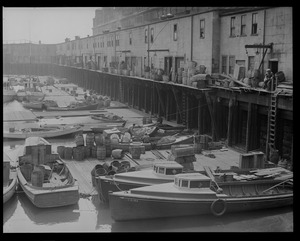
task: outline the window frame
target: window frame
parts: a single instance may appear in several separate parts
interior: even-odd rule
[[[228,72],[228,55],[222,55],[221,58],[221,73],[224,74],[222,73],[227,74]],[[225,71],[223,71],[223,67],[225,67]],[[224,66],[224,61],[223,61],[225,58],[225,64]]]
[[[178,24],[176,23],[177,24],[173,24],[173,41],[177,41],[178,37]],[[175,29],[176,26],[176,31]]]
[[[153,45],[154,41],[154,28],[152,27],[150,31],[150,43],[152,43]]]
[[[204,39],[205,37],[205,19],[200,19],[200,39]],[[204,26],[203,27],[202,29],[201,24],[202,22]],[[201,33],[203,33],[203,36],[201,36]]]
[[[243,36],[247,36],[246,33],[246,14],[242,15],[241,16],[241,30],[240,35]],[[244,24],[243,22],[244,19]]]
[[[233,75],[234,74],[234,70],[235,64],[236,63],[235,56],[233,55],[229,55],[228,62],[228,67],[229,65],[228,70],[228,74]],[[233,66],[230,65],[230,59],[232,59],[233,57],[233,61],[231,62],[233,62]],[[231,69],[232,66],[232,72],[230,71]]]
[[[144,39],[145,43],[148,43],[148,29],[145,29],[144,35]]]
[[[252,13],[252,18],[251,31],[251,35],[258,35],[258,26],[257,19],[258,13]],[[254,25],[255,27],[255,33],[254,30]],[[255,19],[254,18],[255,15]],[[253,21],[255,20],[255,22]]]
[[[235,26],[235,22],[236,18],[235,16],[233,17],[231,17],[230,20],[230,37],[236,37],[235,32],[235,28],[236,30]]]
[[[132,45],[132,32],[129,32],[129,45]]]

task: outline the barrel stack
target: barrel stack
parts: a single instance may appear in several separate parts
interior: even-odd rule
[[[75,137],[75,141],[76,147],[73,147],[73,158],[78,161],[80,161],[84,160],[85,156],[85,149],[84,142],[84,138],[82,133],[77,133]]]
[[[188,145],[172,145],[171,148],[171,153],[168,157],[167,160],[170,161],[174,161],[182,165],[183,166],[183,170],[186,171],[194,170],[194,167],[193,162],[195,162],[196,161],[194,149],[194,146]]]

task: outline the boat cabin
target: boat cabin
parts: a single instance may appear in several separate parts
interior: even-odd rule
[[[174,175],[182,173],[183,169],[183,166],[174,161],[166,161],[168,162],[163,162],[155,163],[153,166],[153,172],[157,174],[166,175]]]
[[[175,176],[174,181],[174,185],[180,188],[194,189],[197,188],[210,188],[211,184],[211,179],[208,177],[202,174],[198,173],[182,173],[184,174],[179,174]]]

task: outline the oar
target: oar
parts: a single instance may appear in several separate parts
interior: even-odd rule
[[[278,184],[275,185],[261,192],[264,193],[282,184],[291,180],[292,179],[287,179],[283,181]]]

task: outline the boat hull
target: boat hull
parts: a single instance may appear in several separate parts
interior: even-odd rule
[[[39,110],[43,109],[44,106],[42,102],[38,103],[22,103],[23,107],[29,109],[35,109]]]
[[[112,192],[116,192],[122,190],[129,190],[131,189],[145,186],[145,184],[137,183],[130,183],[115,181],[114,179],[105,177],[106,176],[102,176],[100,177],[96,177],[96,185],[99,198],[102,202],[107,203],[109,202],[109,193]]]
[[[178,199],[179,200],[160,198],[155,198],[146,196],[142,197],[131,195],[126,195],[126,193],[121,192],[117,192],[109,195],[109,200],[111,213],[111,217],[115,220],[120,221],[142,219],[149,219],[166,217],[189,216],[208,214],[212,214],[211,208],[212,204],[216,199],[200,200],[195,201]],[[226,199],[226,213],[249,211],[254,210],[274,208],[291,205],[293,204],[293,194],[285,194],[287,195],[273,196],[268,196],[264,198],[259,197],[253,198],[230,198]]]
[[[14,194],[16,189],[17,183],[17,176],[16,172],[10,172],[11,174],[12,179],[8,187],[3,187],[3,204],[7,202]]]
[[[85,106],[80,106],[72,108],[70,107],[48,107],[47,110],[50,111],[72,111],[89,110],[94,110],[98,109],[98,103],[96,104]]]
[[[41,188],[38,189],[34,188],[25,181],[23,180],[24,178],[19,169],[18,171],[18,178],[20,185],[28,198],[36,207],[41,208],[46,208],[66,206],[76,204],[79,200],[79,195],[78,186],[73,186],[64,188],[56,189],[46,189],[44,190]]]
[[[76,132],[80,131],[80,128],[71,128],[69,129],[60,130],[54,131],[45,131],[25,132],[3,132],[3,138],[10,139],[25,139],[29,137],[33,137],[52,138],[67,135],[76,133]]]

